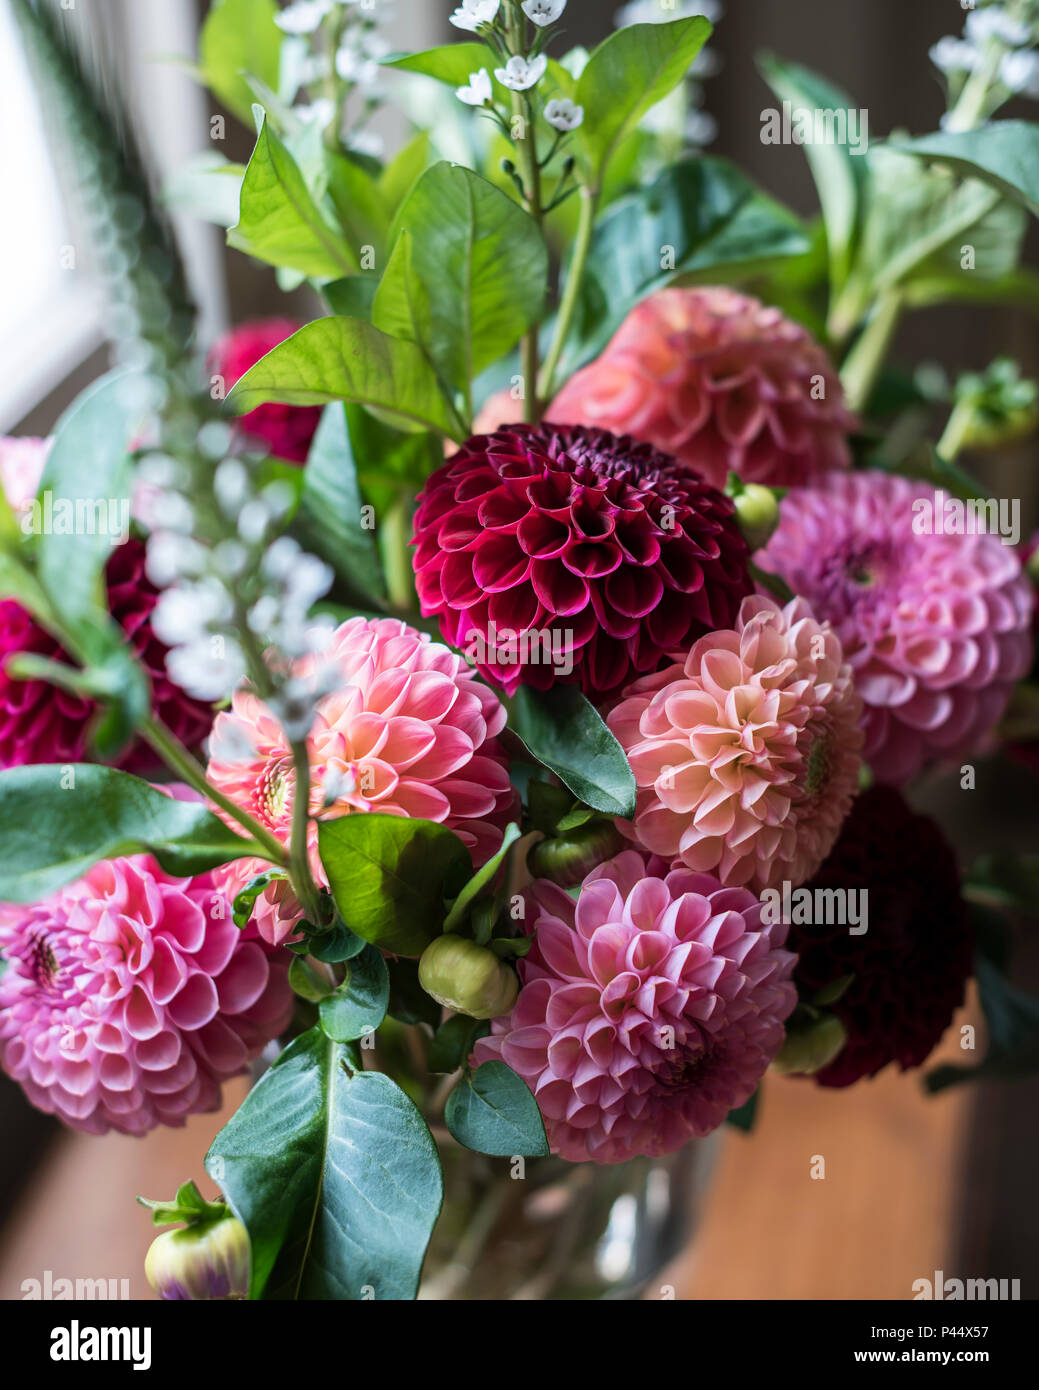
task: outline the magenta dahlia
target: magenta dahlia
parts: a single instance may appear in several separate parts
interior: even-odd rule
[[[757,595],[744,599],[734,628],[700,638],[683,662],[634,683],[606,720],[628,755],[638,787],[635,821],[617,824],[644,849],[699,872],[710,872],[727,884],[748,885],[757,891],[786,881],[796,885],[812,875],[833,846],[857,785],[861,736],[858,727],[861,706],[837,638],[829,625],[818,623],[803,598],[781,607],[770,597]]]
[[[836,1058],[813,1076],[820,1085],[837,1088],[875,1074],[892,1061],[904,1070],[921,1065],[934,1049],[964,998],[965,984],[972,971],[972,935],[960,888],[956,857],[937,825],[928,817],[914,813],[895,789],[877,785],[857,797],[836,846],[808,887],[866,894],[866,932],[853,936],[845,925],[792,926],[788,945],[799,954],[794,978],[806,998],[851,976],[851,982],[830,1009],[843,1021],[848,1039]]]
[[[792,490],[782,501],[780,526],[759,558],[762,566],[779,573],[838,633],[864,705],[865,758],[880,781],[903,784],[930,761],[969,754],[1001,718],[1014,685],[1030,669],[1033,595],[1015,549],[992,534],[959,532],[946,495],[927,484],[876,471],[830,476],[807,488]]]
[[[724,888],[715,878],[680,869],[658,878],[649,874],[643,856],[630,849],[589,873],[576,900],[545,879],[530,889],[526,928],[535,934],[534,945],[518,967],[523,985],[511,1014],[493,1021],[491,1035],[475,1043],[474,1062],[502,1059],[526,1081],[540,1105],[552,1151],[571,1161],[620,1162],[639,1155],[661,1156],[713,1130],[750,1097],[784,1040],[783,1024],[797,1001],[790,979],[795,957],[782,949],[787,927],[761,923],[761,902],[744,888]]]
[[[355,617],[342,624],[321,658],[303,657],[294,670],[305,678],[319,661],[337,672],[340,687],[320,701],[308,739],[313,814],[329,819],[367,811],[425,819],[446,825],[465,842],[478,868],[496,852],[518,803],[498,736],[505,723],[505,710],[498,698],[475,678],[461,658],[398,620]],[[231,710],[217,715],[210,747],[209,779],[287,844],[290,839],[295,778],[292,755],[280,722],[256,696],[243,688],[233,695]],[[283,880],[267,886],[256,901],[253,920],[266,941],[282,942],[298,923],[302,910]],[[222,887],[233,897],[270,866],[258,860],[236,860],[216,872]],[[317,826],[311,821],[311,862],[317,883],[328,886],[317,848]]]
[[[141,1134],[160,1124],[180,1126],[189,1113],[218,1109],[223,1081],[239,1072],[287,1025],[292,1007],[285,960],[244,935],[233,924],[231,906],[209,874],[188,880],[168,876],[149,855],[98,862],[82,879],[34,905],[0,904],[0,945],[7,967],[0,981],[0,1063],[36,1107],[83,1131]]]
[[[321,416],[321,408],[295,406],[278,403],[267,403],[238,418],[234,424],[243,434],[262,441],[274,456],[300,464],[305,462]],[[226,395],[239,379],[262,358],[303,326],[300,322],[285,318],[271,318],[248,322],[232,329],[217,342],[210,353],[209,366],[212,373],[222,378]]]
[[[655,670],[670,651],[715,628],[730,625],[744,595],[751,591],[747,552],[730,499],[651,446],[595,430],[516,425],[470,441],[428,479],[415,516],[414,567],[423,616],[437,616],[445,640],[464,650],[483,675],[511,694],[521,681],[542,690],[558,682],[576,683],[593,698],[615,689],[635,674]]]
[[[851,461],[846,437],[855,427],[833,365],[805,329],[774,308],[727,288],[666,289],[647,298],[628,315],[600,358],[576,373],[546,412],[551,421],[606,429],[640,438],[673,455],[719,488],[733,471],[745,481],[782,487],[807,481],[831,468],[845,469]]]
[[[39,680],[18,681],[6,673],[6,662],[16,654],[31,653],[60,661],[68,660],[60,645],[15,600],[1,600],[0,605],[0,766],[81,761],[87,755],[89,723],[96,709],[92,703]],[[159,595],[145,575],[145,546],[133,537],[112,551],[105,573],[110,613],[125,633],[129,645],[151,680],[153,707],[158,716],[188,747],[197,747],[209,731],[213,715],[211,707],[193,699],[171,681],[166,672],[166,646],[154,635],[149,618]],[[121,758],[120,765],[137,771],[155,766],[156,758],[146,746],[137,742]]]

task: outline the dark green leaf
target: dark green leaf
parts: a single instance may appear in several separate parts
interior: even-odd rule
[[[453,931],[464,921],[468,910],[483,888],[491,883],[503,864],[512,846],[520,837],[519,825],[511,824],[506,827],[500,849],[468,882],[452,905],[444,924],[444,931]]]
[[[524,1081],[503,1062],[492,1060],[465,1074],[449,1097],[445,1109],[445,1121],[452,1136],[467,1148],[495,1156],[547,1157],[549,1150],[542,1118],[535,1099]]]
[[[745,1132],[750,1132],[755,1124],[760,1098],[760,1088],[741,1106],[729,1112],[726,1118],[727,1123]]]
[[[375,275],[351,275],[321,285],[321,293],[334,315],[360,319],[370,321],[375,295],[380,282]]]
[[[322,962],[334,964],[349,961],[366,949],[365,941],[350,931],[341,920],[337,920],[327,932],[309,938],[307,946],[309,953]]]
[[[235,833],[200,803],[176,800],[129,774],[95,764],[21,766],[0,772],[0,834],[5,850],[0,862],[0,901],[33,902],[80,876],[100,859],[150,852],[168,872],[187,878],[242,856],[266,857],[260,845]]]
[[[409,1025],[425,1023],[435,1030],[440,1022],[443,1010],[441,1005],[423,990],[418,978],[418,962],[411,958],[390,959],[387,963],[390,980],[390,998],[387,1012],[399,1022]]]
[[[1039,1000],[1025,994],[1011,985],[998,967],[983,955],[976,957],[975,976],[988,1031],[989,1048],[986,1057],[977,1065],[966,1067],[948,1064],[938,1067],[925,1076],[925,1087],[932,1093],[962,1082],[982,1080],[1014,1080],[1035,1074],[1039,1069]]]
[[[386,1015],[389,998],[389,978],[386,963],[380,951],[372,946],[368,946],[346,964],[346,979],[319,1006],[320,1025],[325,1034],[336,1042],[344,1043],[358,1039],[378,1028]]]
[[[578,799],[600,812],[626,817],[634,815],[636,792],[635,780],[625,753],[598,713],[575,686],[557,686],[543,693],[522,685],[510,703],[509,724],[534,758],[558,776]]]
[[[452,1073],[465,1065],[477,1038],[490,1033],[490,1023],[460,1014],[455,1014],[440,1025],[429,1048],[428,1067],[431,1072],[443,1074]]]
[[[213,1143],[205,1163],[249,1233],[252,1250],[251,1297],[316,1300],[411,1299],[416,1295],[424,1254],[442,1202],[442,1179],[435,1145],[417,1108],[388,1076],[360,1069],[356,1049],[332,1042],[317,1028],[297,1038],[266,1072]]]
[[[319,852],[340,914],[351,931],[388,952],[416,956],[442,929],[446,898],[456,896],[472,871],[470,854],[460,839],[444,826],[417,819],[372,813],[319,822]]]

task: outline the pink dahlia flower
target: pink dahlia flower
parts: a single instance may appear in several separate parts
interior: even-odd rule
[[[445,640],[464,650],[485,677],[511,693],[522,682],[543,690],[556,683],[576,683],[593,698],[614,690],[637,673],[655,670],[671,650],[732,621],[742,597],[751,591],[747,547],[736,523],[730,499],[648,445],[593,430],[514,425],[488,436],[475,437],[428,479],[415,516],[415,574],[423,615],[438,617]]]
[[[880,781],[898,786],[932,760],[961,756],[973,750],[1004,714],[1014,683],[1028,672],[1031,656],[1032,591],[1015,550],[992,534],[955,534],[944,519],[946,496],[926,484],[874,471],[830,476],[809,488],[793,490],[782,502],[780,526],[760,558],[762,566],[778,572],[838,633],[864,704],[865,758]]]
[[[535,934],[534,946],[518,966],[523,985],[511,1015],[493,1020],[491,1035],[476,1042],[474,1061],[505,1060],[530,1086],[544,1118],[552,1150],[570,1161],[620,1162],[639,1155],[662,1156],[715,1129],[731,1111],[747,1101],[784,1040],[783,1023],[797,1002],[790,976],[796,957],[781,948],[788,928],[762,924],[760,901],[743,888],[724,888],[715,878],[679,868],[663,878],[649,876],[642,855],[629,849],[586,876],[576,901],[546,879],[533,884],[526,926]]]
[[[734,630],[716,632],[697,641],[683,662],[633,684],[607,718],[610,727],[627,752],[638,786],[635,822],[618,825],[647,851],[756,891],[788,881],[797,886],[814,873],[835,843],[857,786],[862,737],[858,727],[861,705],[837,637],[828,625],[817,622],[806,602],[799,598],[781,608],[772,598],[755,595],[743,601]]]
[[[311,810],[327,819],[368,811],[429,820],[446,825],[466,843],[478,868],[496,852],[517,802],[498,735],[505,723],[505,709],[495,695],[477,680],[460,657],[398,620],[353,618],[342,624],[319,661],[334,668],[340,680],[338,690],[321,700],[307,741],[312,785]],[[215,785],[287,843],[290,838],[295,777],[290,750],[280,723],[256,696],[243,689],[233,695],[231,710],[216,716],[208,775]],[[291,933],[302,913],[284,881],[267,886],[257,900],[253,918],[264,939],[279,943]],[[237,860],[216,872],[221,884],[231,898],[270,866],[258,860]],[[317,850],[317,828],[311,821],[311,864],[318,885],[328,886]],[[297,673],[305,677],[319,658],[307,657],[298,664]]]
[[[262,441],[273,455],[292,462],[304,464],[321,416],[321,408],[295,406],[278,403],[267,403],[240,417],[235,424],[244,434]],[[259,360],[303,326],[300,322],[285,318],[273,318],[249,322],[234,328],[218,341],[211,351],[209,362],[211,372],[222,377],[227,392]]]
[[[234,927],[230,904],[208,875],[184,880],[167,875],[149,855],[98,862],[83,878],[35,905],[0,904],[0,945],[7,967],[0,982],[0,1063],[36,1106],[75,1128],[98,1134],[111,1130],[140,1135],[160,1124],[180,1126],[189,1113],[218,1109],[223,1081],[239,1072],[287,1025],[293,1004],[284,961]]]
[[[96,707],[89,701],[60,690],[45,681],[19,681],[6,674],[6,662],[15,655],[30,653],[63,662],[68,660],[62,648],[15,600],[0,600],[0,767],[82,760],[87,754],[89,724]],[[145,546],[133,537],[113,551],[105,572],[110,613],[123,630],[131,649],[143,665],[151,681],[153,709],[188,747],[199,746],[212,724],[212,708],[191,698],[166,675],[166,646],[155,636],[149,619],[159,593],[145,576]],[[137,742],[121,757],[120,766],[139,770],[155,767],[156,758],[146,746]]]
[[[777,310],[725,287],[661,290],[638,305],[622,324],[600,358],[576,373],[549,408],[548,419],[563,424],[581,424],[633,435],[673,455],[719,488],[732,470],[745,481],[783,487],[806,481],[830,469],[845,469],[851,461],[846,438],[856,422],[845,406],[839,378],[825,353],[804,329]]]

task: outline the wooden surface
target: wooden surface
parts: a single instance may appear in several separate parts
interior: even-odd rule
[[[910,1298],[914,1279],[955,1270],[959,1196],[972,1097],[960,1090],[929,1099],[921,1094],[919,1075],[888,1074],[846,1091],[825,1091],[808,1082],[769,1076],[755,1134],[728,1134],[697,1241],[671,1277],[681,1299]],[[151,1297],[143,1276],[143,1258],[152,1235],[147,1212],[135,1205],[133,1196],[168,1197],[190,1176],[209,1194],[214,1190],[202,1174],[201,1157],[224,1116],[194,1116],[184,1130],[162,1130],[142,1139],[64,1135],[34,1179],[0,1248],[0,1299],[20,1298],[23,1279],[45,1277],[130,1278],[132,1297]],[[825,1179],[813,1180],[809,1175],[815,1154],[825,1158]],[[239,1103],[245,1083],[229,1089],[227,1114]],[[951,1058],[956,1051],[953,1029],[942,1051]]]

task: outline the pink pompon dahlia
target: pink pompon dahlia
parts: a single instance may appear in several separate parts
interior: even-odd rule
[[[806,481],[828,470],[848,468],[850,457],[847,439],[856,422],[846,407],[837,373],[826,355],[805,330],[772,307],[727,288],[668,289],[650,296],[629,314],[600,358],[576,373],[546,412],[551,421],[597,427],[635,436],[667,452],[720,488],[732,470],[744,481],[782,487]]]
[[[780,526],[759,558],[762,566],[778,573],[836,629],[864,704],[865,758],[880,781],[900,786],[932,761],[961,756],[975,749],[1003,715],[1015,682],[1027,673],[1031,658],[1032,590],[1013,547],[978,529],[956,500],[927,484],[876,471],[830,476],[809,488],[793,490],[782,500]]]
[[[512,694],[521,682],[543,690],[556,683],[576,683],[592,698],[614,690],[638,673],[655,670],[671,650],[732,621],[741,599],[752,590],[747,546],[737,526],[731,500],[652,447],[595,430],[513,425],[487,436],[475,437],[428,479],[415,516],[414,566],[423,615],[438,617],[445,640],[462,649],[486,678]]]
[[[287,1025],[293,1004],[285,959],[242,934],[233,924],[230,904],[208,874],[188,880],[171,877],[148,855],[99,862],[81,879],[34,905],[0,904],[0,945],[7,967],[0,982],[0,1062],[36,1107],[74,1127],[97,1135],[111,1130],[140,1135],[160,1124],[181,1126],[189,1113],[218,1109],[223,1081],[239,1072]]]
[[[1,600],[0,605],[0,767],[82,760],[87,754],[89,724],[96,708],[92,702],[61,690],[42,680],[16,680],[5,671],[8,659],[26,652],[64,663],[68,659],[60,645],[15,600]],[[145,546],[132,537],[113,551],[105,571],[110,611],[151,680],[153,709],[186,746],[197,747],[208,733],[212,720],[212,707],[193,699],[170,680],[166,672],[166,646],[158,640],[151,626],[151,615],[159,594],[145,575]],[[121,757],[120,766],[138,771],[156,767],[156,758],[144,744],[136,743]]]
[[[620,1162],[639,1155],[662,1156],[711,1131],[749,1099],[784,1040],[783,1023],[797,1002],[790,976],[796,957],[781,948],[788,928],[762,924],[760,901],[744,888],[724,888],[715,878],[679,868],[662,878],[649,875],[642,855],[630,849],[589,873],[576,900],[545,879],[530,889],[526,926],[536,937],[529,954],[518,965],[523,988],[510,1015],[493,1020],[491,1035],[475,1043],[474,1062],[502,1059],[526,1081],[539,1103],[552,1150],[570,1161]]]
[[[312,810],[327,819],[368,811],[429,820],[446,825],[466,843],[478,868],[496,852],[518,801],[497,736],[505,724],[505,710],[498,698],[475,678],[461,658],[399,620],[353,618],[341,624],[322,656],[302,658],[294,670],[305,677],[318,662],[336,672],[339,687],[320,701],[307,741],[311,774]],[[287,843],[290,837],[295,779],[292,756],[281,724],[256,696],[242,688],[233,695],[231,710],[216,716],[208,775],[215,785]],[[302,913],[283,880],[267,886],[257,899],[253,919],[265,940],[278,943],[291,934]],[[270,866],[258,860],[237,860],[217,871],[218,880],[232,898]],[[317,849],[317,828],[311,821],[311,862],[317,883],[328,886]]]
[[[295,406],[279,403],[267,403],[237,419],[234,426],[245,435],[262,441],[274,456],[296,463],[305,463],[321,414],[320,408]],[[303,323],[287,318],[271,318],[248,322],[232,329],[215,344],[209,358],[210,371],[223,379],[225,394],[258,361],[302,327]]]
[[[727,884],[747,885],[756,891],[788,881],[796,886],[812,875],[835,843],[857,785],[862,737],[858,728],[861,706],[834,630],[816,620],[803,598],[780,607],[772,598],[756,595],[743,600],[734,630],[715,632],[697,641],[683,662],[633,684],[606,721],[628,754],[638,788],[635,821],[617,824],[643,848],[697,871],[710,872]]]

